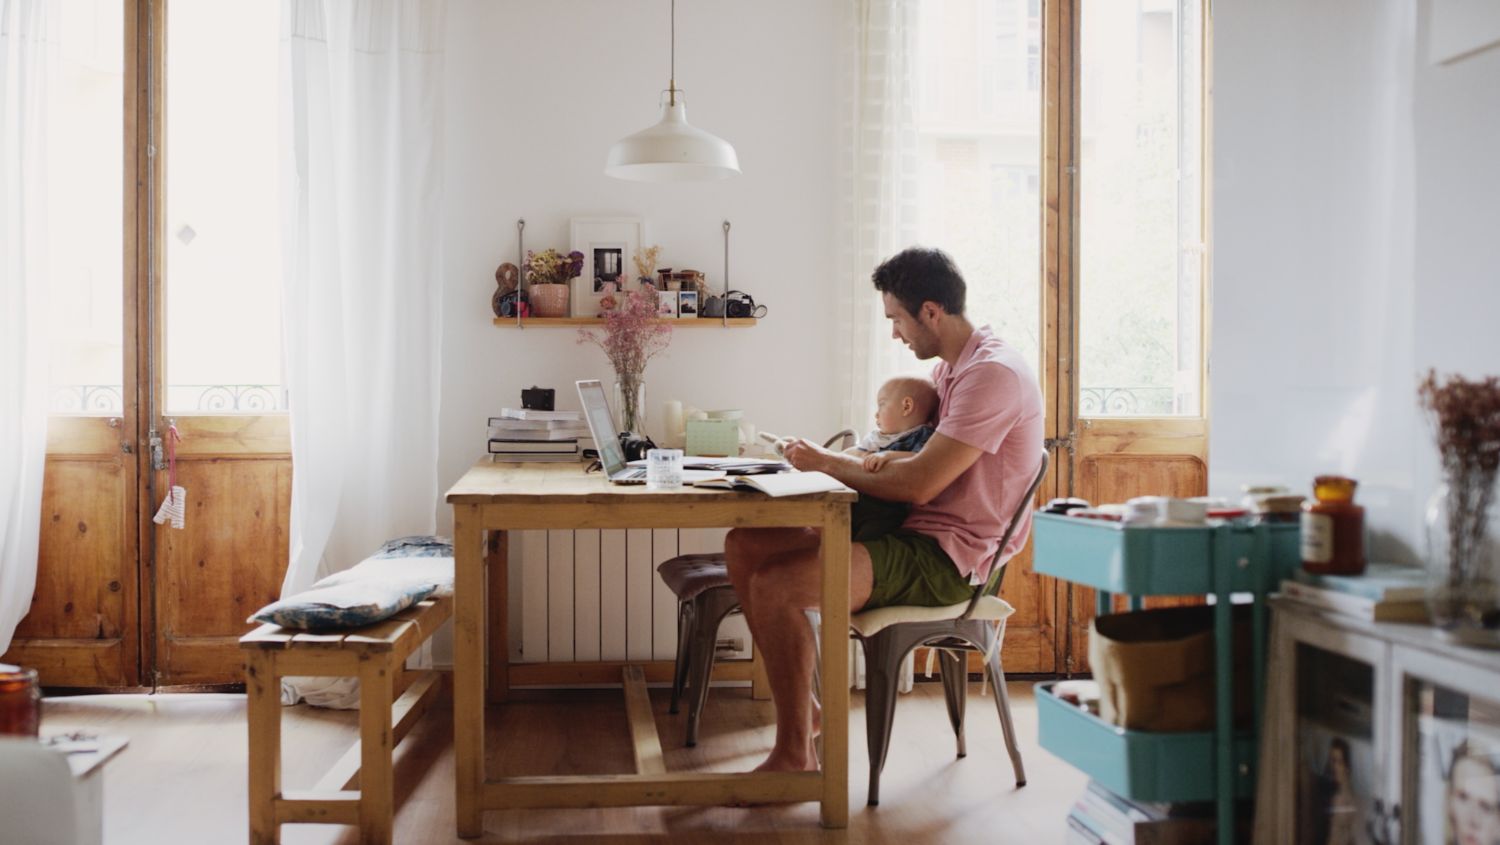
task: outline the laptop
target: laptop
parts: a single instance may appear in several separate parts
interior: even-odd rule
[[[599,380],[578,380],[576,384],[583,410],[583,414],[600,455],[600,462],[605,475],[612,484],[646,484],[647,475],[645,467],[628,467],[619,442],[619,437],[611,416],[602,384]],[[685,485],[700,481],[722,478],[727,474],[723,471],[695,470],[684,469],[682,474]]]

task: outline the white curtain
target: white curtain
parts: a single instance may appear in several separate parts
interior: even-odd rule
[[[890,338],[879,295],[872,286],[871,273],[881,261],[918,240],[919,154],[916,121],[916,71],[918,35],[918,0],[846,0],[841,55],[839,183],[839,252],[836,270],[837,306],[835,372],[842,424],[862,431],[872,426],[876,390],[883,379],[898,372],[925,371],[904,347]]]
[[[47,427],[46,390],[47,251],[45,191],[48,84],[55,75],[57,52],[50,19],[56,13],[50,0],[0,0],[0,654],[8,650],[16,627],[29,608],[35,585]]]
[[[435,530],[443,190],[443,83],[446,0],[283,0],[282,78],[284,174],[284,336],[293,461],[290,561],[282,594],[301,591],[321,575],[352,566],[389,538]]]

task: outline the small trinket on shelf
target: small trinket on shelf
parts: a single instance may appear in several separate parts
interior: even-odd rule
[[[1304,569],[1310,573],[1330,575],[1360,575],[1366,566],[1363,540],[1364,508],[1352,502],[1357,481],[1343,476],[1326,475],[1315,478],[1314,491],[1316,501],[1303,502],[1301,518],[1301,555]]]

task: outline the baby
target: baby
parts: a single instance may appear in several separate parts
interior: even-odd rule
[[[878,391],[875,416],[876,428],[868,433],[856,446],[845,451],[851,455],[865,455],[864,467],[867,471],[876,472],[892,459],[907,456],[920,450],[930,438],[934,431],[931,421],[937,410],[938,396],[932,383],[924,378],[914,377],[896,377],[885,382]]]

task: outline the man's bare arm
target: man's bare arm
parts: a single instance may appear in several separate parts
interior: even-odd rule
[[[861,458],[828,451],[805,440],[794,440],[785,450],[786,458],[798,469],[823,471],[857,491],[891,501],[925,504],[933,499],[979,459],[981,450],[941,434],[935,434],[921,451],[910,456],[890,461],[877,472],[865,471]]]

